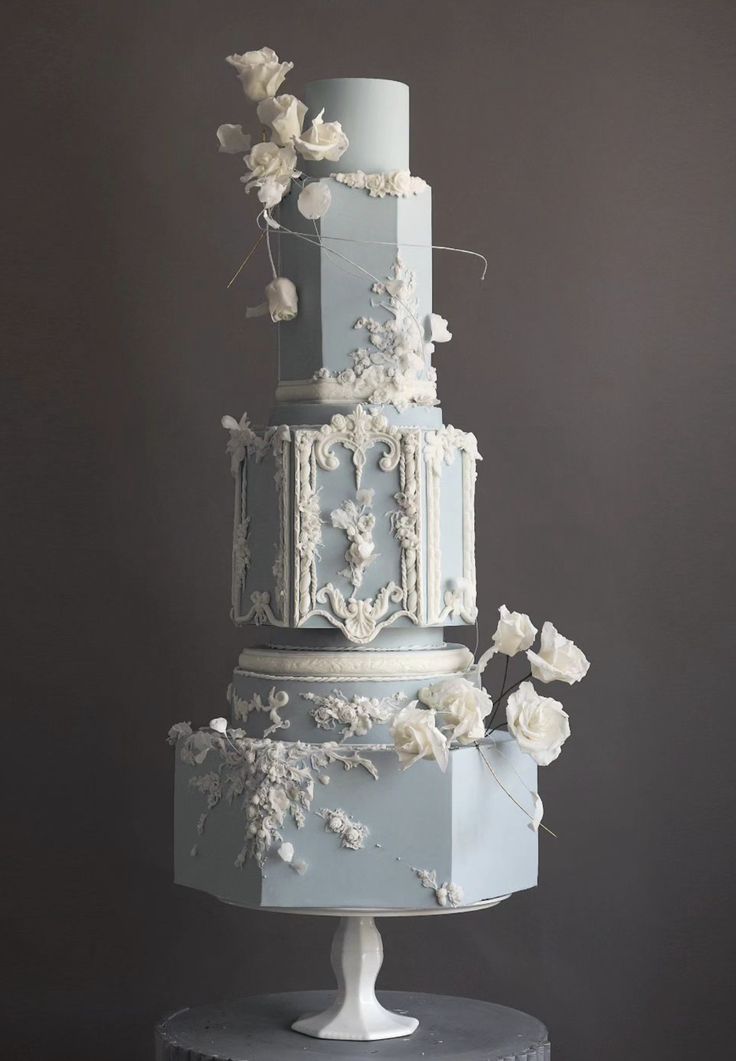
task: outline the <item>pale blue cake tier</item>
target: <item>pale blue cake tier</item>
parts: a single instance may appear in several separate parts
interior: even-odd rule
[[[409,91],[407,85],[394,81],[358,78],[317,81],[307,86],[305,101],[309,108],[307,125],[323,107],[326,121],[339,120],[349,139],[349,147],[338,161],[303,162],[306,182],[320,178],[331,191],[331,207],[321,219],[310,221],[299,212],[297,188],[284,198],[275,215],[283,231],[273,239],[278,245],[279,273],[295,283],[300,301],[296,319],[278,325],[279,365],[278,403],[313,401],[341,404],[368,401],[384,404],[389,400],[431,403],[437,396],[427,343],[432,309],[431,190],[426,184],[418,194],[377,196],[334,179],[333,174],[362,173],[380,175],[409,169]],[[367,319],[397,328],[402,340],[391,346],[385,359],[387,332],[374,343],[368,329],[356,324]],[[385,376],[386,372],[400,375],[400,394]],[[353,356],[359,350],[368,352],[357,364]],[[371,372],[365,376],[368,355],[374,360]],[[393,293],[373,287],[388,282]],[[396,345],[405,353],[394,357]],[[344,377],[357,371],[358,378]]]
[[[423,887],[413,868],[435,872],[438,884],[452,883],[462,888],[461,907],[532,887],[537,883],[537,837],[526,815],[503,790],[474,746],[451,751],[448,771],[442,775],[436,763],[424,760],[403,771],[393,750],[360,751],[378,769],[378,781],[360,766],[346,771],[339,762],[317,772],[312,803],[301,829],[288,819],[281,831],[284,840],[294,845],[295,858],[307,864],[301,875],[271,850],[262,869],[249,857],[240,869],[234,864],[245,837],[246,819],[241,801],[222,802],[211,811],[201,837],[196,826],[207,800],[189,784],[192,778],[217,768],[212,752],[201,766],[192,767],[177,760],[175,804],[175,876],[178,883],[210,893],[223,900],[244,906],[291,909],[308,908],[439,909],[434,890]],[[525,809],[532,811],[530,791],[536,791],[536,766],[508,736],[497,734],[484,743],[483,751],[500,781]],[[361,849],[345,848],[317,812],[338,809],[369,830]],[[329,784],[320,783],[319,777],[329,777]]]
[[[344,741],[354,744],[392,743],[390,727],[396,712],[419,695],[421,689],[460,674],[478,686],[477,673],[468,670],[472,663],[472,654],[462,645],[440,645],[402,649],[344,651],[340,652],[307,648],[262,648],[244,649],[234,673],[230,690],[231,724],[244,730],[249,737],[318,743]],[[291,638],[299,637],[300,632],[290,632]]]
[[[354,327],[360,318],[390,321],[392,314],[378,303],[387,301],[372,292],[373,283],[391,279],[397,257],[414,275],[417,303],[415,316],[424,336],[430,315],[432,311],[431,188],[416,196],[373,198],[364,191],[348,187],[329,179],[332,202],[327,214],[317,222],[304,218],[298,210],[296,193],[287,197],[280,206],[279,221],[289,230],[309,236],[311,243],[289,234],[279,235],[279,272],[296,283],[299,299],[299,313],[294,320],[278,325],[280,395],[288,397],[298,381],[309,381],[317,371],[340,372],[354,367],[349,354],[361,348],[372,348],[366,330]],[[315,241],[316,232],[324,240],[321,248]]]
[[[357,410],[354,417],[274,431],[251,444],[237,474],[233,562],[232,613],[235,622],[295,628],[337,629],[354,644],[369,644],[384,630],[472,624],[476,618],[474,536],[475,439],[449,427],[429,430],[374,417],[371,410]]]
[[[304,170],[308,175],[321,177],[334,172],[349,172],[359,170],[369,173],[405,169],[409,169],[409,86],[403,83],[384,79],[346,78],[317,80],[306,84],[303,99],[308,108],[305,125],[309,125],[319,112],[324,109],[323,121],[339,121],[349,138],[349,147],[338,161],[304,162]]]

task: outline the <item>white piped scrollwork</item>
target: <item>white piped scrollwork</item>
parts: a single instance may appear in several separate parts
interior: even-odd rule
[[[323,615],[340,628],[351,641],[358,644],[365,644],[373,640],[380,629],[391,624],[401,617],[410,614],[404,610],[396,611],[386,618],[391,603],[402,603],[404,594],[402,588],[394,582],[390,582],[379,590],[375,597],[360,600],[353,597],[345,599],[341,591],[329,583],[316,593],[316,601],[323,604],[329,603],[331,608],[330,612],[317,608],[313,614]]]
[[[260,694],[256,693],[249,699],[239,697],[231,687],[228,691],[228,698],[232,703],[234,717],[246,723],[250,714],[254,712],[268,712],[271,725],[265,729],[262,735],[265,739],[278,730],[289,728],[291,723],[281,717],[280,712],[289,702],[289,695],[283,691],[277,692],[275,686],[269,691],[267,703],[263,702]]]
[[[386,417],[381,414],[369,412],[359,404],[351,415],[335,414],[329,423],[322,426],[316,436],[314,448],[317,463],[323,470],[332,471],[339,467],[339,460],[332,450],[339,444],[352,452],[352,460],[355,471],[356,488],[360,488],[368,451],[375,445],[382,445],[386,451],[379,461],[379,467],[384,471],[391,471],[396,467],[400,454],[399,444],[401,436],[400,429],[390,426]]]

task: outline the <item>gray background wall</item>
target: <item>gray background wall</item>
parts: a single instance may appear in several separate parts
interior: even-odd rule
[[[542,780],[548,819],[560,839],[542,838],[541,885],[492,911],[460,917],[385,922],[384,986],[478,996],[527,1009],[547,1020],[563,1061],[710,1057],[724,1040],[732,966],[733,706],[728,670],[733,654],[734,67],[736,8],[717,0],[506,2],[141,2],[9,4],[15,32],[4,34],[5,266],[11,353],[4,509],[15,535],[5,550],[4,858],[8,899],[0,907],[9,977],[3,993],[21,1057],[86,1059],[146,1057],[155,1016],[192,1001],[329,984],[328,927],[322,920],[241,912],[171,885],[171,753],[162,741],[170,721],[217,715],[242,636],[227,621],[231,486],[219,416],[268,408],[276,373],[269,325],[242,319],[266,276],[262,261],[229,293],[224,286],[252,240],[252,210],[237,181],[240,166],[214,149],[214,127],[251,113],[223,56],[267,43],[295,62],[290,91],[313,77],[358,75],[404,79],[412,88],[412,169],[434,185],[436,242],[481,249],[491,258],[484,285],[471,260],[436,254],[436,307],[451,320],[455,340],[438,355],[446,421],[476,431],[484,455],[477,504],[482,645],[487,644],[500,602],[552,619],[582,645],[594,663],[586,683],[565,693],[575,736]]]

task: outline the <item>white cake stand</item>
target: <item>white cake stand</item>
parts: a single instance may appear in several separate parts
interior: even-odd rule
[[[292,1030],[315,1038],[336,1040],[367,1041],[381,1040],[408,1036],[418,1028],[418,1019],[393,1012],[381,1005],[375,994],[375,983],[383,961],[383,949],[381,937],[375,923],[375,917],[421,916],[460,913],[494,907],[509,896],[505,895],[467,906],[458,908],[416,909],[280,909],[276,912],[339,917],[331,949],[331,962],[337,981],[337,991],[333,1002],[323,1011],[302,1016],[291,1024]]]

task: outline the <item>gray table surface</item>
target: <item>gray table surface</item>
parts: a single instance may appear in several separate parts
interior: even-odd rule
[[[344,1042],[315,1039],[290,1031],[290,1024],[297,1017],[326,1008],[334,998],[334,991],[312,991],[259,996],[180,1010],[160,1022],[155,1032],[157,1061],[288,1061],[293,1058],[321,1058],[337,1061],[377,1058],[383,1061],[420,1059],[479,1061],[550,1061],[550,1047],[546,1028],[539,1020],[520,1011],[478,1000],[418,993],[378,992],[378,998],[387,1008],[419,1018],[419,1029],[410,1037],[372,1042]]]

